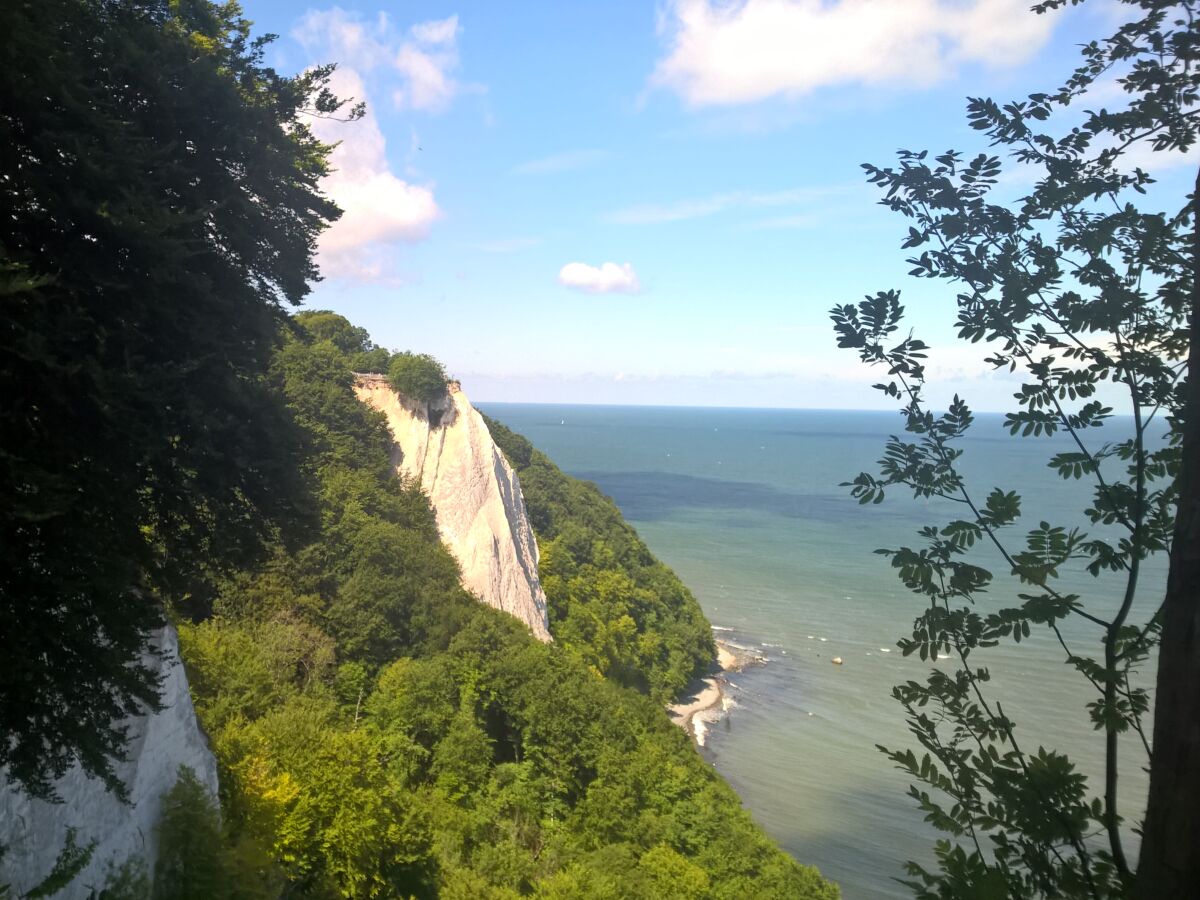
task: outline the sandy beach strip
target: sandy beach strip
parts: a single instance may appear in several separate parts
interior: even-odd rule
[[[745,655],[721,640],[716,640],[717,660],[711,674],[692,683],[679,702],[668,707],[668,712],[672,720],[682,728],[703,747],[703,729],[697,727],[696,717],[711,710],[722,710],[725,693],[726,674],[739,671],[752,662],[759,662],[757,658]]]

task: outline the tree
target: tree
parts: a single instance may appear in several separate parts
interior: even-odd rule
[[[153,883],[153,897],[157,900],[210,900],[229,896],[232,888],[230,868],[226,856],[216,801],[189,767],[180,766],[176,784],[163,796],[158,829],[159,843]]]
[[[331,341],[343,354],[349,355],[352,368],[359,372],[386,372],[391,355],[388,350],[375,344],[371,339],[366,329],[353,325],[341,315],[325,310],[302,311],[294,316],[294,321],[316,341]]]
[[[1200,878],[1200,363],[1196,317],[1200,235],[1196,192],[1178,209],[1144,212],[1133,201],[1153,191],[1154,179],[1129,157],[1138,148],[1161,154],[1193,148],[1199,124],[1196,3],[1124,0],[1137,14],[1109,37],[1083,46],[1083,62],[1061,89],[1002,106],[983,98],[968,101],[968,120],[1018,163],[1040,172],[1035,188],[1011,207],[993,201],[1003,161],[998,156],[900,151],[898,168],[864,167],[889,208],[910,220],[911,275],[956,283],[958,337],[991,346],[990,365],[1025,376],[1006,424],[1013,436],[1067,434],[1073,446],[1047,460],[1060,477],[1091,480],[1094,496],[1080,523],[1040,523],[1018,538],[1022,497],[1004,485],[982,494],[960,474],[961,441],[974,418],[958,396],[944,414],[934,414],[924,401],[926,344],[897,334],[903,314],[898,292],[888,291],[832,311],[840,345],[889,373],[877,389],[900,402],[908,438],[891,437],[877,474],[861,473],[849,486],[861,503],[878,503],[893,485],[956,503],[961,515],[921,531],[924,546],[886,551],[904,584],[929,603],[900,647],[925,659],[951,655],[958,667],[894,689],[924,753],[885,751],[895,763],[934,791],[910,789],[929,821],[953,838],[936,844],[937,872],[909,862],[910,886],[921,897],[997,896],[1190,897]],[[1068,662],[1095,691],[1087,711],[1104,744],[1105,784],[1096,793],[1065,755],[1018,742],[1012,721],[988,691],[989,673],[975,655],[999,642],[1027,638],[1035,627],[1050,630]],[[1128,858],[1116,790],[1121,767],[1148,763],[1152,779],[1139,866]],[[1087,98],[1089,89],[1110,78],[1126,95],[1118,110],[1087,110],[1078,124],[1059,137],[1039,132],[1040,124]],[[1018,583],[1019,606],[986,608],[981,597],[994,574],[973,562],[972,547],[991,544]],[[1060,588],[1060,570],[1074,562],[1122,583],[1121,600],[1112,608]],[[1153,553],[1171,556],[1166,601],[1138,589],[1142,562]],[[1130,677],[1156,650],[1160,661],[1152,744],[1144,721],[1151,696]],[[1133,437],[1102,445],[1095,432],[1112,414],[1111,396],[1133,417]],[[1059,626],[1071,616],[1094,625],[1094,643],[1070,646]],[[1137,733],[1146,757],[1123,761],[1118,753],[1120,735]],[[1170,440],[1156,444],[1151,425],[1166,418]],[[1039,14],[1068,2],[1052,0],[1034,7]]]
[[[444,368],[436,359],[427,354],[417,354],[407,351],[395,354],[388,365],[389,380],[395,390],[405,396],[414,400],[427,403],[445,395],[448,378]]]
[[[593,484],[569,477],[526,439],[490,417],[484,416],[489,432],[519,475],[525,504],[540,547],[539,573],[546,593],[549,626],[557,644],[579,655],[587,664],[617,683],[640,690],[667,704],[712,664],[715,654],[711,628],[693,595],[671,570],[655,559],[637,533],[625,522],[615,504]]]
[[[284,305],[298,303],[317,274],[313,261],[316,237],[340,213],[318,188],[328,150],[306,127],[305,115],[338,115],[343,106],[326,88],[332,66],[284,79],[262,63],[266,38],[252,39],[236,5],[192,0],[43,0],[2,4],[0,19],[6,54],[0,108],[0,381],[0,767],[34,794],[45,796],[73,759],[120,791],[109,761],[124,747],[123,717],[158,703],[154,667],[141,660],[148,632],[160,623],[162,598],[177,598],[185,612],[205,610],[212,570],[254,554],[275,519],[289,509],[287,424],[266,375]]]
[[[93,841],[82,847],[77,843],[77,831],[73,828],[68,828],[65,835],[64,844],[55,861],[50,873],[30,889],[20,894],[20,900],[32,900],[54,896],[68,886],[90,862],[97,843]],[[17,900],[10,885],[0,883],[0,900]],[[8,849],[0,845],[0,863]]]

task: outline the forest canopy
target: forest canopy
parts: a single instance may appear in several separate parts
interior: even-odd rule
[[[599,676],[590,644],[540,643],[516,620],[475,600],[459,586],[456,564],[439,541],[431,509],[420,489],[392,476],[385,421],[352,394],[352,362],[364,343],[338,344],[327,313],[297,315],[274,362],[272,375],[303,435],[300,465],[311,491],[314,527],[303,540],[276,544],[267,563],[245,568],[223,583],[209,618],[181,627],[181,643],[200,717],[219,759],[226,870],[240,891],[256,896],[294,890],[308,896],[520,897],[838,897],[837,889],[775,847],[655,700]],[[707,624],[664,606],[653,621],[667,626],[677,613],[688,628]],[[665,579],[670,573],[647,554],[640,566]],[[651,667],[645,674],[663,685],[664,674]],[[697,657],[707,644],[694,633]],[[570,596],[560,598],[570,619]]]
[[[539,543],[541,578],[547,595],[550,629],[555,638],[597,672],[667,703],[712,664],[715,652],[711,629],[694,596],[670,569],[655,559],[633,528],[625,522],[615,504],[593,484],[567,476],[526,439],[490,417],[485,417],[491,434],[519,475],[526,506]]]

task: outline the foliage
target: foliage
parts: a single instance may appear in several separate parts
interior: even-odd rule
[[[357,117],[328,91],[329,66],[284,79],[262,63],[268,38],[252,39],[236,4],[180,0],[50,0],[0,5],[8,58],[0,117],[5,215],[0,221],[0,435],[0,734],[0,768],[41,797],[74,759],[122,793],[109,761],[125,746],[124,716],[157,705],[154,667],[137,661],[166,601],[173,607],[198,712],[220,761],[223,818],[188,771],[164,800],[154,894],[169,897],[639,896],[669,888],[687,897],[836,897],[838,890],[773,846],[655,702],[597,677],[567,648],[539,643],[516,621],[471,599],[420,490],[393,477],[385,421],[353,396],[353,371],[386,369],[401,391],[426,401],[446,389],[446,372],[428,356],[388,353],[343,319],[328,312],[282,315],[308,293],[317,235],[339,212],[317,189],[329,154],[304,122],[307,115]],[[594,661],[661,695],[674,691],[712,647],[696,605],[601,503],[604,542],[587,537],[582,511],[565,545],[564,565],[613,570],[593,616],[619,624],[623,636]],[[103,892],[134,897],[146,887],[136,871],[119,869]],[[70,848],[51,875],[51,888],[78,871],[89,851]]]
[[[673,698],[712,663],[715,651],[710,627],[693,595],[665,565],[655,559],[631,526],[623,520],[615,504],[592,484],[568,477],[527,440],[491,418],[485,417],[491,434],[519,475],[526,507],[539,542],[541,579],[547,595],[550,627],[555,640],[578,655],[593,670],[621,684],[646,692],[664,703]]]
[[[89,863],[93,855],[96,844],[94,840],[82,848],[77,841],[76,829],[68,828],[65,835],[64,844],[49,874],[27,892],[20,895],[21,900],[52,897],[68,886]],[[14,897],[11,886],[0,884],[0,900],[7,900]],[[0,846],[0,861],[4,857],[6,848]]]
[[[134,855],[119,866],[109,865],[104,885],[95,900],[147,900],[150,895],[150,882],[145,861]]]
[[[317,235],[339,212],[318,190],[328,149],[314,138],[300,116],[308,111],[335,116],[341,105],[328,91],[329,66],[284,79],[262,63],[266,39],[251,39],[235,4],[154,0],[49,0],[3,4],[0,13],[7,69],[0,109],[3,215],[0,224],[0,568],[0,766],[32,793],[45,797],[73,759],[121,792],[109,762],[125,745],[124,716],[158,702],[154,667],[138,661],[149,631],[159,623],[163,592],[203,609],[212,567],[244,565],[288,504],[287,426],[265,381],[283,303],[299,303],[316,273],[312,257]]]
[[[935,871],[909,862],[910,886],[919,897],[1123,896],[1133,885],[1117,803],[1118,737],[1137,734],[1139,751],[1126,766],[1145,766],[1151,750],[1143,722],[1151,697],[1130,678],[1146,661],[1160,637],[1159,598],[1138,596],[1143,560],[1171,548],[1191,298],[1191,209],[1146,213],[1132,203],[1154,180],[1123,157],[1133,149],[1186,150],[1196,142],[1197,28],[1190,10],[1143,0],[1140,18],[1122,25],[1112,37],[1083,46],[1084,61],[1061,90],[1001,106],[984,98],[968,102],[969,123],[1041,176],[1031,191],[1012,207],[994,201],[1003,168],[1000,156],[900,151],[898,168],[865,167],[887,207],[912,221],[904,247],[914,250],[911,275],[957,284],[958,337],[990,345],[992,368],[1023,373],[1016,409],[1005,417],[1010,434],[1036,438],[1063,432],[1074,446],[1047,459],[1058,476],[1092,482],[1092,501],[1075,522],[1037,523],[1020,536],[1021,496],[1008,485],[981,491],[960,475],[961,441],[974,422],[971,410],[959,397],[940,415],[924,402],[926,344],[899,332],[904,310],[894,290],[832,310],[839,344],[889,373],[877,389],[901,402],[906,436],[889,439],[877,474],[862,473],[848,485],[861,503],[878,503],[892,486],[955,502],[961,513],[950,522],[921,529],[922,546],[885,551],[904,584],[928,603],[900,647],[926,660],[950,655],[956,666],[894,689],[923,752],[887,750],[888,758],[925,786],[910,791],[930,823],[950,836],[937,844]],[[1028,638],[1034,629],[1046,629],[1095,696],[1086,709],[1105,751],[1105,780],[1099,794],[1065,755],[1017,740],[1015,725],[989,691],[990,674],[976,654],[1002,643]],[[1100,79],[1112,77],[1129,98],[1123,110],[1086,111],[1082,123],[1059,138],[1038,132],[1039,124],[1081,100]],[[1060,588],[1061,572],[1073,563],[1120,584],[1121,601],[1111,607]],[[994,573],[978,566],[979,545],[995,548],[1016,581],[1019,605],[984,604]],[[1111,396],[1133,417],[1132,438],[1104,443],[1097,432],[1114,413]],[[1061,625],[1072,617],[1094,625],[1094,643],[1069,645]],[[1172,439],[1157,443],[1151,425],[1166,418]]]
[[[223,583],[214,618],[180,627],[180,642],[199,716],[218,755],[226,848],[236,865],[238,889],[256,896],[425,897],[837,897],[837,889],[778,850],[753,823],[735,796],[653,701],[593,675],[570,650],[536,641],[519,621],[474,600],[462,590],[423,494],[393,477],[380,417],[353,397],[349,367],[354,350],[305,329],[286,338],[274,370],[301,427],[317,525],[304,542],[278,547],[269,561]]]
[[[444,396],[449,379],[443,366],[431,356],[426,354],[416,354],[408,351],[394,354],[388,363],[387,372],[392,387],[405,397],[422,402],[430,402]]]
[[[329,341],[343,353],[349,355],[351,368],[356,372],[367,373],[386,372],[391,356],[390,351],[373,343],[366,329],[352,325],[341,315],[325,310],[315,310],[298,313],[293,320],[316,341]]]
[[[219,816],[215,801],[190,768],[181,765],[176,785],[163,796],[158,828],[158,851],[154,869],[153,896],[156,900],[211,900],[229,896],[231,892],[231,874],[225,859],[226,853],[222,842]]]

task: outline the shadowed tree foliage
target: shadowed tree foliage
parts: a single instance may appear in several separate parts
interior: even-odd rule
[[[910,790],[928,820],[950,837],[937,843],[934,871],[909,862],[910,885],[919,897],[1186,897],[1200,884],[1200,416],[1195,276],[1200,262],[1200,224],[1195,197],[1166,199],[1133,153],[1176,153],[1196,146],[1200,75],[1195,4],[1126,0],[1128,21],[1109,37],[1083,46],[1083,61],[1061,89],[1002,106],[987,98],[969,101],[968,121],[1038,180],[1016,203],[1002,203],[1001,156],[901,151],[897,168],[865,167],[888,207],[911,221],[904,247],[914,250],[912,276],[949,281],[958,288],[956,329],[961,340],[988,344],[990,366],[1024,376],[1006,423],[1010,434],[1035,439],[1060,433],[1071,445],[1046,461],[1060,477],[1090,482],[1092,499],[1074,521],[1037,523],[1021,534],[1020,485],[969,484],[960,474],[961,440],[974,423],[971,410],[958,396],[942,415],[926,406],[925,343],[899,333],[904,309],[895,290],[832,310],[840,345],[888,373],[877,389],[901,402],[906,436],[889,440],[878,473],[862,473],[849,486],[862,503],[880,502],[891,486],[954,502],[959,516],[921,531],[922,545],[886,551],[904,584],[928,602],[901,648],[926,660],[949,656],[956,666],[894,689],[923,752],[886,750],[892,761],[924,785]],[[1104,761],[1104,777],[1094,785],[1062,754],[1022,737],[996,698],[980,654],[1000,643],[1025,639],[1043,628],[1093,694],[1087,709]],[[1152,779],[1138,867],[1125,849],[1133,811],[1119,808],[1119,772],[1149,765]],[[977,544],[997,553],[1015,582],[1018,604],[1004,607],[986,597],[994,574],[980,565]],[[1115,603],[1067,591],[1059,576],[1073,564],[1117,586]],[[1170,554],[1167,600],[1146,592],[1142,563],[1152,554]],[[1158,653],[1159,676],[1151,741],[1150,694],[1135,677]],[[1132,437],[1105,442],[1102,426],[1117,410],[1132,417]],[[1089,103],[1089,90],[1112,80],[1124,95],[1110,108]],[[1040,132],[1044,122],[1069,116],[1079,123],[1058,136]],[[1089,638],[1068,640],[1061,627],[1068,618],[1086,622]],[[1068,2],[1054,0],[1034,8],[1040,13]]]
[[[67,887],[91,860],[96,846],[94,841],[85,846],[79,846],[76,829],[68,828],[65,835],[63,847],[56,859],[50,873],[33,887],[17,896],[13,894],[11,886],[6,884],[0,884],[0,900],[38,900],[54,896]],[[6,854],[6,848],[0,847],[0,864]]]
[[[276,342],[281,306],[299,302],[314,277],[314,240],[339,211],[317,190],[328,150],[311,135],[302,114],[337,115],[341,105],[326,88],[330,67],[283,79],[261,61],[266,38],[252,39],[237,7],[196,0],[19,0],[0,6],[6,74],[0,89],[0,370],[0,767],[40,796],[74,758],[119,790],[108,760],[123,747],[122,716],[157,703],[156,679],[138,659],[148,632],[160,621],[162,596],[176,597],[189,612],[207,606],[211,571],[255,553],[271,514],[287,503],[289,427],[264,378]]]
[[[231,896],[231,874],[222,841],[219,813],[214,799],[192,770],[181,765],[176,784],[163,797],[158,827],[158,851],[154,869],[153,900],[218,900]]]

